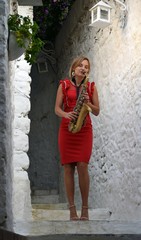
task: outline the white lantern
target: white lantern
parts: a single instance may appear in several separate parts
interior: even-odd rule
[[[110,16],[111,8],[113,8],[109,5],[102,1],[100,1],[89,10],[91,13],[91,22],[90,26],[98,27],[99,28],[103,28],[109,25],[110,23]]]

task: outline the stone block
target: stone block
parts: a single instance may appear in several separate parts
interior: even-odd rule
[[[19,131],[18,129],[14,131],[14,150],[17,151],[22,151],[27,152],[28,150],[29,145],[28,142],[28,136],[20,130]]]
[[[27,67],[27,71],[20,70],[20,67],[17,71],[16,69],[16,73],[14,81],[18,81],[22,82],[20,81],[29,82],[30,83],[31,82],[31,78],[29,76],[28,69]],[[24,64],[25,67],[27,64]]]
[[[32,218],[31,211],[31,205],[30,188],[30,183],[29,181],[27,172],[22,170],[23,171],[15,170],[14,172],[14,176],[13,183],[14,185],[12,202],[13,210],[13,221],[23,221],[21,220],[25,219],[25,222],[28,218],[30,222]],[[24,202],[21,198],[21,196],[23,197],[24,195]]]
[[[30,103],[29,99],[25,96],[21,96],[19,95],[14,97],[14,102],[15,112],[16,116],[27,116],[30,110]]]
[[[31,90],[30,85],[28,81],[22,81],[18,80],[20,81],[15,81],[15,85],[14,92],[16,95],[21,95],[29,98],[30,90]]]
[[[18,130],[20,130],[26,134],[28,134],[30,130],[30,119],[27,117],[19,116],[15,116],[14,123],[14,128]]]
[[[15,151],[13,155],[13,161],[14,169],[17,170],[27,170],[29,166],[29,160],[28,156],[25,152],[21,151],[22,152],[18,151]]]

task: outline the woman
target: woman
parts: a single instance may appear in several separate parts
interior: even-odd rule
[[[90,63],[88,58],[83,56],[75,59],[72,64],[70,68],[70,79],[61,80],[58,89],[56,99],[55,109],[55,113],[62,118],[60,126],[58,140],[61,159],[61,163],[64,167],[64,179],[67,196],[69,205],[70,213],[70,220],[89,220],[88,211],[89,180],[88,165],[92,150],[92,143],[93,139],[91,119],[88,113],[86,117],[83,125],[80,131],[76,133],[70,132],[68,127],[70,122],[76,119],[77,115],[74,109],[78,96],[81,91],[84,81],[90,70]],[[93,114],[96,116],[99,114],[99,106],[98,95],[96,87],[94,82],[87,82],[87,90],[84,96],[84,101],[91,109]],[[81,217],[79,218],[75,207],[74,198],[74,177],[75,167],[77,168],[79,181],[80,193],[81,191],[82,204]]]

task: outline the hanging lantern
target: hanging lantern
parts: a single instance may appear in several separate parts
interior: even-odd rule
[[[91,22],[90,26],[98,27],[99,28],[103,28],[109,25],[110,23],[110,17],[111,9],[112,7],[104,2],[102,1],[100,1],[89,10],[91,13]]]

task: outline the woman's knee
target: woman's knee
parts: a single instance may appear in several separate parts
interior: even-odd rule
[[[78,173],[79,173],[82,174],[80,173],[84,174],[88,173],[88,164],[84,162],[79,162],[78,164],[77,162],[77,167]]]
[[[65,174],[71,175],[74,174],[75,167],[71,164],[65,164],[64,166],[64,170]]]

